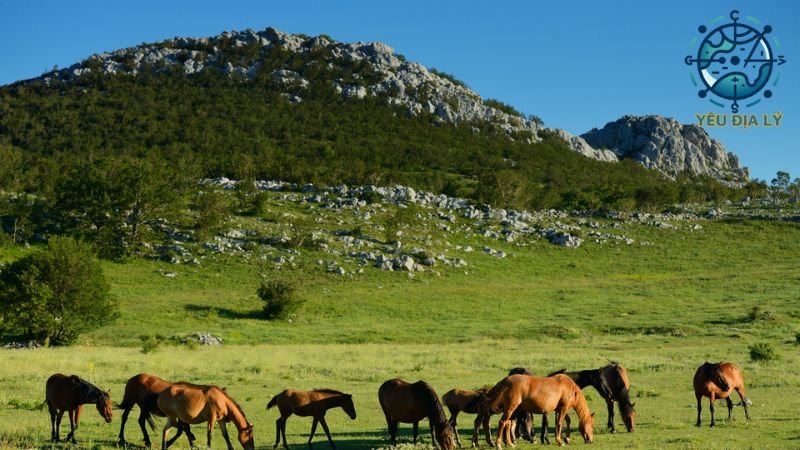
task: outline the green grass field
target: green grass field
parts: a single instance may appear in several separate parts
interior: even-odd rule
[[[351,422],[341,410],[330,411],[328,421],[339,449],[364,449],[388,446],[386,427],[377,400],[377,389],[384,380],[395,377],[429,380],[440,395],[454,387],[472,388],[498,382],[512,366],[527,366],[540,375],[563,367],[574,369],[598,367],[611,358],[627,366],[638,413],[636,433],[607,433],[605,404],[591,388],[584,391],[596,416],[596,448],[800,448],[795,406],[800,379],[797,345],[800,328],[800,227],[796,223],[754,220],[703,221],[701,230],[691,231],[685,222],[675,229],[629,224],[624,233],[652,245],[586,244],[576,249],[559,248],[537,239],[517,246],[470,234],[433,237],[455,245],[490,246],[510,253],[504,260],[475,252],[461,255],[469,260],[469,266],[414,274],[384,272],[370,268],[352,277],[334,276],[310,262],[326,256],[307,250],[292,273],[306,302],[291,321],[267,322],[254,316],[261,304],[255,294],[260,266],[236,256],[209,257],[198,268],[137,259],[122,263],[103,263],[122,311],[117,322],[83,336],[79,347],[0,351],[0,448],[49,448],[49,415],[41,408],[45,380],[53,372],[76,373],[111,391],[119,402],[126,379],[142,371],[168,378],[226,386],[255,424],[257,447],[274,445],[276,411],[265,411],[266,402],[281,389],[327,387],[353,393],[359,418]],[[704,361],[731,360],[744,369],[753,420],[746,422],[741,407],[734,410],[734,422],[725,421],[724,401],[717,404],[718,427],[695,428],[695,402],[691,382],[695,369]],[[201,331],[224,337],[225,346],[193,348],[165,344],[149,355],[139,351],[139,335],[178,335]],[[119,430],[119,411],[111,425],[105,425],[92,407],[86,409],[78,435],[82,447],[107,448],[115,444]],[[305,445],[311,419],[291,417],[286,434],[292,446]],[[762,342],[772,345],[781,359],[774,361],[750,362],[748,346]],[[127,428],[127,441],[142,444],[134,412]],[[0,260],[11,260],[28,250],[7,247],[0,249]],[[469,438],[472,415],[460,419],[462,441]],[[402,442],[409,442],[410,426],[401,426]],[[214,448],[223,448],[222,434],[215,433]],[[327,448],[323,433],[317,435],[318,448]],[[708,404],[705,400],[703,421],[708,425]],[[162,275],[168,270],[178,273],[173,279]],[[421,436],[429,444],[426,423]],[[578,437],[572,446],[584,445]]]

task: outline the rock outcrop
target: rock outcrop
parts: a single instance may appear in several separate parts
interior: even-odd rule
[[[670,177],[675,177],[681,173],[688,173],[694,175],[706,175],[722,180],[737,182],[746,180],[748,176],[748,169],[740,167],[737,156],[727,151],[721,143],[710,138],[703,128],[693,125],[684,125],[673,119],[654,115],[642,116],[633,116],[627,115],[615,121],[608,123],[601,129],[594,129],[581,136],[586,143],[597,149],[607,149],[615,153],[619,159],[630,158],[649,168],[655,169]]]

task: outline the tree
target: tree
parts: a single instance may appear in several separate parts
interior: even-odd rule
[[[53,237],[46,250],[36,252],[15,261],[0,272],[0,317],[2,317],[3,335],[13,335],[37,339],[56,345],[68,345],[75,342],[80,334],[102,326],[115,318],[117,314],[117,304],[109,292],[109,287],[99,263],[89,244],[67,237]]]
[[[776,200],[781,200],[785,199],[788,194],[790,183],[790,176],[788,172],[782,171],[778,171],[775,178],[771,180],[771,188],[773,196]]]

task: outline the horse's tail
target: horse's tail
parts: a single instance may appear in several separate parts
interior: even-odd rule
[[[277,404],[278,398],[282,395],[280,394],[276,394],[268,403],[266,409],[270,409],[276,406]]]
[[[48,406],[48,400],[46,399],[40,404],[39,404],[34,408],[37,410],[42,410],[44,409],[47,404]]]

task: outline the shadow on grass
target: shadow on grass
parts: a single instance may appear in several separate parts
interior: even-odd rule
[[[211,316],[215,316],[228,319],[262,319],[264,318],[262,310],[257,310],[244,312],[222,307],[217,307],[202,305],[188,304],[183,307],[187,312],[194,313],[195,315],[208,317]]]

